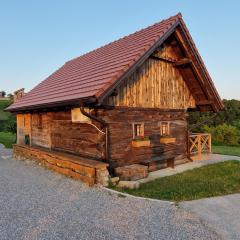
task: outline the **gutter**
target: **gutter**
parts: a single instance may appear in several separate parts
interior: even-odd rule
[[[109,126],[107,122],[102,119],[99,118],[88,113],[84,110],[84,108],[83,104],[81,104],[80,109],[81,113],[87,117],[95,121],[100,123],[105,129],[105,160],[108,164],[109,162]]]

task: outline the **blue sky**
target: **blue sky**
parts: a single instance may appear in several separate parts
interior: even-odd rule
[[[181,12],[186,23],[204,61],[222,98],[233,99],[240,99],[240,63],[239,59],[240,53],[240,1],[236,0],[211,0],[192,1],[188,0],[155,0],[98,0],[92,1],[56,0],[26,1],[10,0],[6,1],[0,0],[0,89],[5,90],[9,93],[24,86],[28,91],[62,65],[68,60],[142,28],[153,24],[176,13]]]

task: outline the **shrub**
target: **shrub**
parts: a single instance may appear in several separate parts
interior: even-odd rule
[[[17,131],[17,125],[15,120],[13,119],[9,120],[9,121],[6,126],[6,130],[9,132],[13,133],[14,135]]]
[[[236,120],[238,121],[234,121],[233,126],[235,126],[239,131],[240,133],[240,120]]]
[[[7,123],[7,121],[5,120],[0,120],[0,132],[2,132],[6,131]]]
[[[204,126],[204,131],[211,134],[212,136],[212,140],[214,144],[229,145],[237,145],[239,144],[240,136],[239,130],[234,126],[228,125],[224,123],[215,127]]]

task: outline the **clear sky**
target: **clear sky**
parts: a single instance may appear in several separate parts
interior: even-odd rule
[[[203,59],[222,98],[233,99],[240,99],[240,0],[203,0],[199,1],[189,0],[104,0],[43,0],[39,1],[29,0],[10,0],[6,1],[0,0],[0,89],[6,90],[8,93],[23,87],[28,91],[70,59],[124,36],[155,23],[176,13],[181,12],[186,23]]]

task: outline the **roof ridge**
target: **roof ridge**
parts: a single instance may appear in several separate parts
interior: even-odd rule
[[[79,56],[69,60],[64,63],[67,64],[78,59],[83,57],[91,53],[93,53],[100,49],[111,45],[121,40],[131,36],[144,30],[150,28],[154,27],[154,26],[162,24],[162,23],[171,19],[176,18],[179,20],[182,16],[181,12],[176,13],[178,14],[169,17],[165,19],[163,19],[159,22],[153,24],[146,27],[144,27],[128,35],[126,35],[115,40],[109,43],[103,45],[94,49]]]

